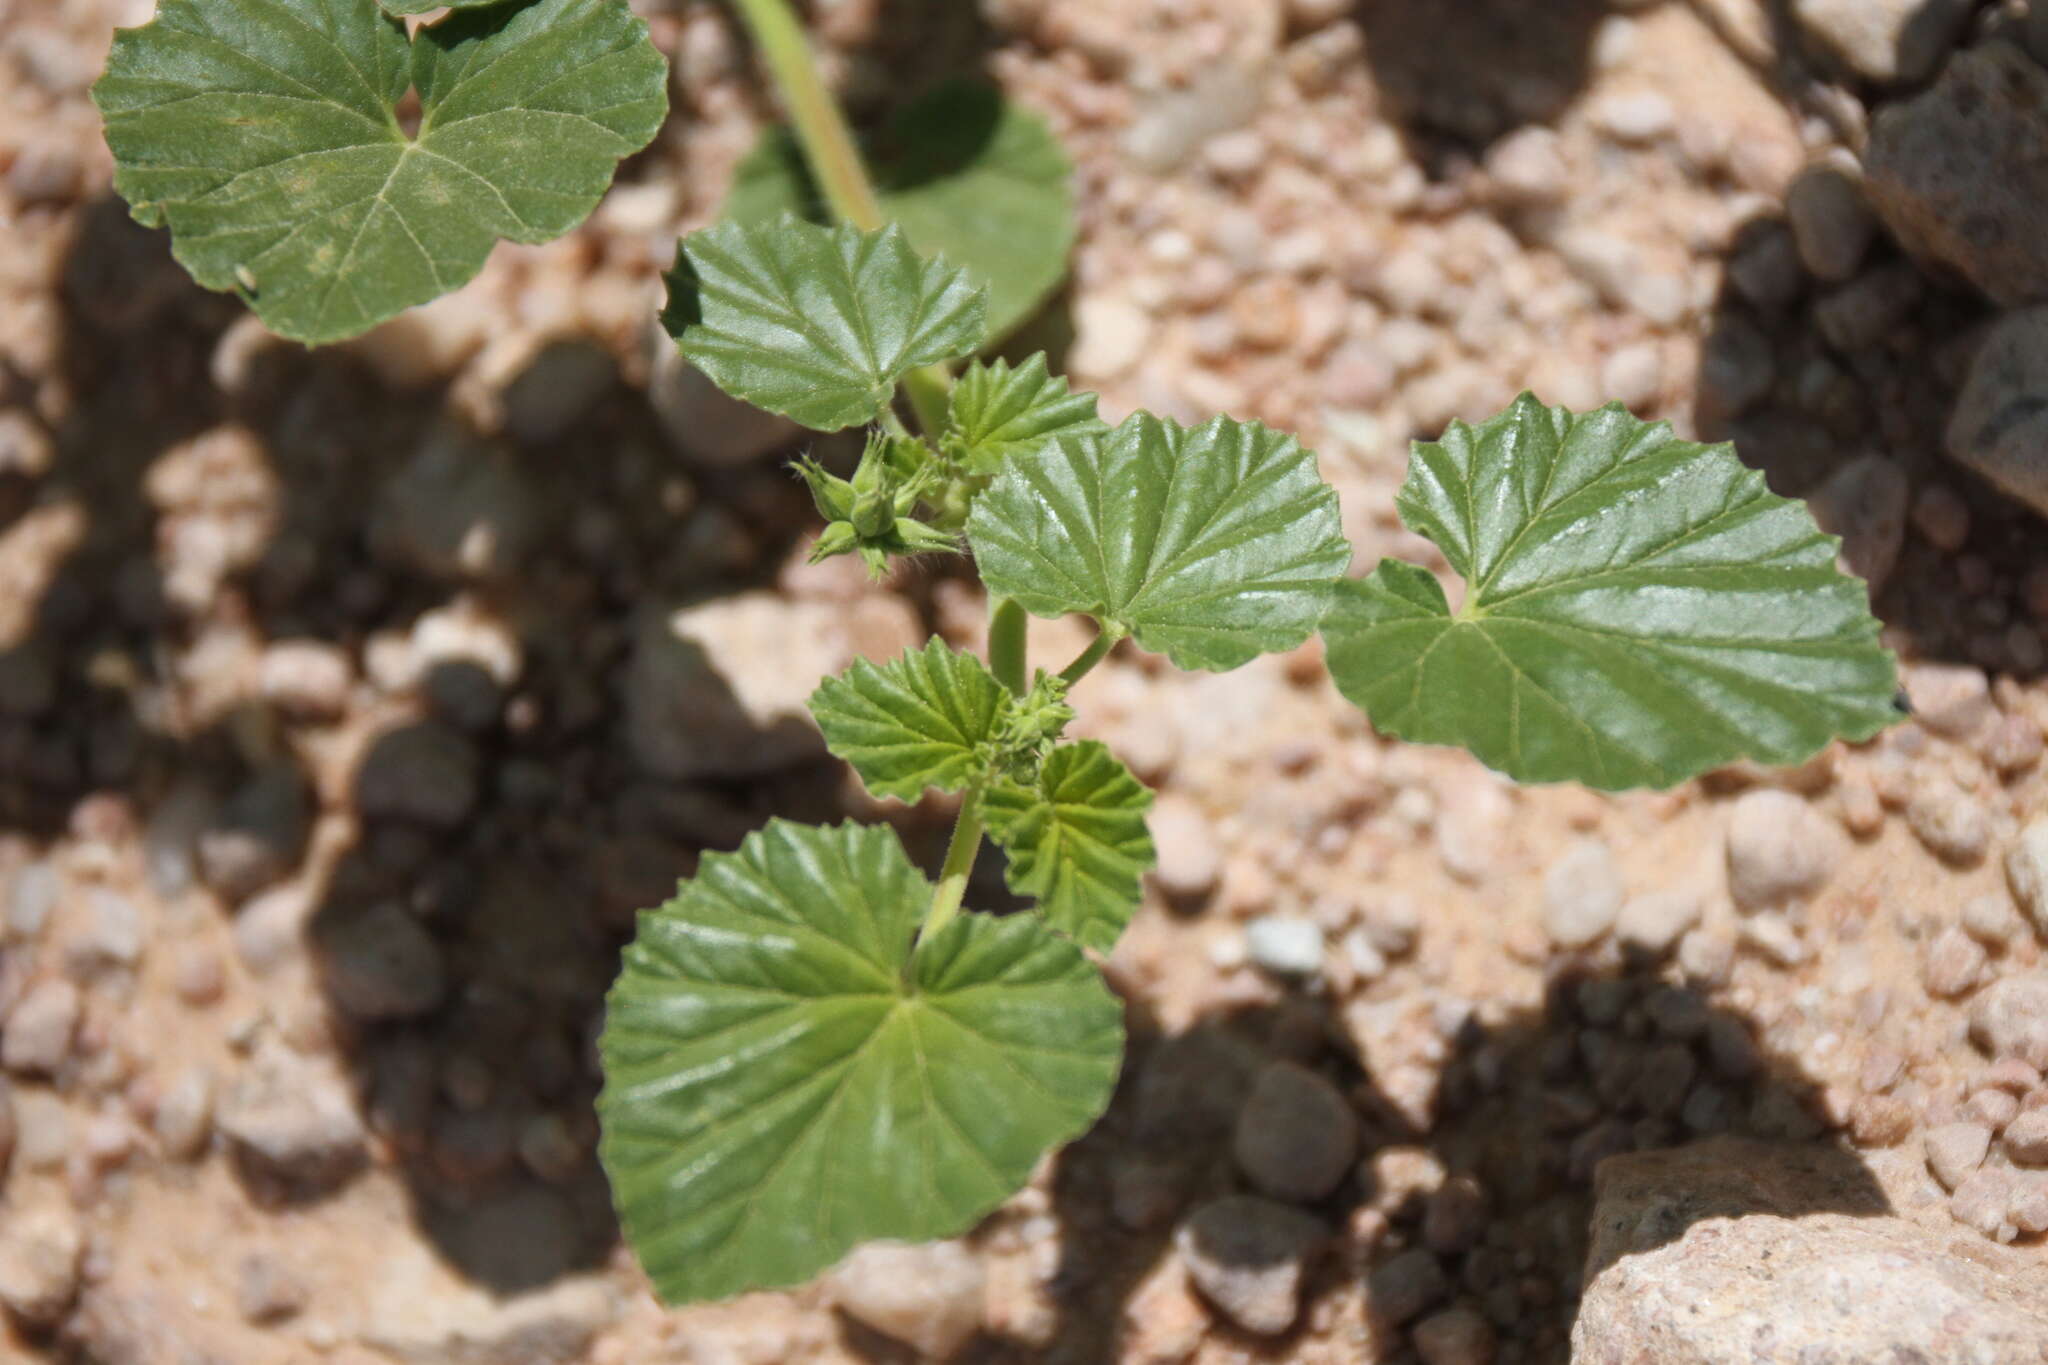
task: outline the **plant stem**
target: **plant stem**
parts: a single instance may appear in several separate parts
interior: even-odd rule
[[[1011,599],[999,598],[991,603],[988,633],[988,651],[990,667],[997,679],[1014,695],[1023,696],[1027,685],[1027,620],[1025,611]]]
[[[966,792],[959,810],[931,905],[920,928],[919,943],[929,942],[957,915],[963,901],[968,879],[981,848],[983,825],[981,816],[982,784],[977,783]]]
[[[1112,634],[1108,631],[1100,631],[1087,648],[1070,663],[1059,675],[1070,687],[1087,675],[1112,649],[1120,637]]]
[[[864,231],[880,230],[888,221],[843,113],[820,77],[803,30],[787,0],[734,0],[769,68],[807,160],[834,218]],[[949,412],[950,373],[942,366],[927,366],[904,375],[903,387],[924,434],[936,438],[945,427]]]
[[[869,232],[884,227],[886,220],[848,126],[835,100],[821,81],[803,30],[786,0],[735,0],[774,78],[809,164],[835,218]]]

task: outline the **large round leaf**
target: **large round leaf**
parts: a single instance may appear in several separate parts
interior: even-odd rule
[[[403,26],[370,0],[163,0],[153,23],[119,33],[94,94],[116,162],[115,187],[147,225],[169,224],[174,256],[207,288],[238,290],[272,330],[310,344],[341,339],[457,287],[475,274],[499,237],[532,244],[559,236],[586,217],[608,185],[618,161],[648,143],[666,113],[665,63],[622,0],[523,0],[455,13],[408,42]],[[417,86],[422,120],[410,137],[394,112],[402,95]]]
[[[967,527],[970,543],[991,594],[1009,597],[1041,617],[1084,612],[1186,668],[1225,671],[1266,652],[1291,649],[1313,634],[1351,554],[1339,522],[1336,494],[1317,473],[1315,458],[1291,437],[1257,424],[1218,418],[1192,430],[1141,412],[1101,439],[1058,439],[1028,460],[1015,460],[977,501]]]
[[[1455,615],[1435,578],[1415,566],[1385,560],[1369,579],[1344,585],[1324,627],[1333,679],[1382,731],[1407,740],[1464,746],[1492,767],[1522,781],[1576,780],[1603,789],[1669,785],[1744,756],[1775,765],[1803,761],[1836,736],[1865,739],[1894,719],[1895,663],[1879,643],[1864,585],[1836,568],[1837,541],[1821,533],[1803,506],[1776,496],[1728,448],[1678,440],[1667,425],[1642,423],[1616,404],[1581,417],[1523,395],[1508,412],[1475,428],[1454,422],[1440,443],[1418,443],[1398,505],[1405,524],[1436,542],[1468,585],[1464,605]]]
[[[803,1282],[867,1239],[923,1240],[958,1235],[1023,1184],[1043,1151],[1084,1131],[1105,1107],[1121,1063],[1121,1009],[1080,951],[1032,916],[961,915],[912,953],[912,935],[933,893],[886,827],[805,827],[779,821],[748,837],[734,854],[712,854],[669,903],[645,913],[609,1002],[601,1049],[607,1085],[599,1099],[602,1156],[627,1235],[659,1292],[675,1303]]]
[[[920,253],[945,256],[989,290],[989,340],[999,340],[1030,316],[1064,277],[1075,236],[1070,164],[1055,138],[1037,116],[1006,101],[1000,92],[976,82],[950,81],[907,105],[866,148],[885,213],[902,227]],[[767,222],[788,211],[825,222],[825,211],[797,143],[787,128],[772,128],[739,167],[725,209],[726,217],[743,222]]]
[[[984,333],[985,293],[945,260],[921,258],[896,226],[868,233],[850,227],[824,228],[787,215],[767,224],[721,223],[685,238],[668,283],[668,304],[661,319],[685,356],[729,394],[824,432],[872,421],[891,403],[900,377],[918,367],[960,357],[978,349]]]

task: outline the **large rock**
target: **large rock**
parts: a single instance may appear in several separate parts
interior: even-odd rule
[[[1797,1361],[1804,1365],[1846,1365],[1879,1360],[1951,1365],[2048,1359],[2048,1272],[2034,1260],[1947,1225],[1927,1226],[1889,1215],[1874,1181],[1853,1158],[1830,1148],[1719,1139],[1687,1147],[1613,1157],[1600,1166],[1584,1294],[1573,1334],[1573,1360],[1584,1365],[1720,1365],[1732,1361]]]
[[[902,601],[877,592],[850,605],[787,600],[767,592],[752,592],[668,613],[650,613],[641,619],[624,685],[627,737],[634,759],[652,775],[672,780],[753,778],[785,769],[823,755],[823,741],[805,705],[819,682],[861,656],[882,661],[918,644],[922,632],[914,615]]]
[[[2048,299],[2048,242],[2039,229],[2048,208],[2048,160],[2038,153],[2048,142],[2048,73],[2015,47],[1993,41],[1957,55],[1933,86],[1916,98],[1887,106],[1874,120],[1865,157],[1866,186],[1875,209],[1906,249],[1954,268],[1991,299],[2009,307]]]
[[[1975,356],[1945,433],[1948,454],[2038,512],[2048,516],[2048,308],[2034,308],[2011,313],[1989,329]]]

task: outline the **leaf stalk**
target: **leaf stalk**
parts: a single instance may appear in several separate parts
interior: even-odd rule
[[[1100,630],[1094,640],[1060,674],[1062,681],[1071,686],[1087,675],[1113,648],[1121,636],[1108,630]]]
[[[834,218],[866,232],[886,227],[887,218],[844,115],[820,75],[803,29],[787,0],[734,0],[774,80],[808,163]],[[907,373],[901,384],[923,432],[936,439],[943,431],[949,418],[950,371],[935,364]]]
[[[1027,691],[1027,618],[1024,609],[1011,599],[998,597],[991,603],[988,636],[989,670],[1014,696],[1021,696]]]
[[[966,791],[959,810],[930,907],[920,928],[919,944],[930,942],[958,913],[964,899],[967,882],[979,853],[983,836],[982,799],[985,783],[978,782]]]

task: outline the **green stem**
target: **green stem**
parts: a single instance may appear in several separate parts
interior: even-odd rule
[[[966,792],[959,810],[931,905],[920,928],[919,943],[930,942],[958,913],[964,898],[967,882],[981,848],[983,825],[981,815],[982,785],[978,782]]]
[[[733,0],[769,67],[806,158],[834,218],[867,232],[882,229],[888,221],[843,113],[820,77],[805,34],[787,0]],[[950,372],[943,366],[929,366],[908,373],[902,382],[913,412],[927,436],[935,439],[944,431],[949,415]]]
[[[1106,631],[1100,631],[1087,648],[1070,663],[1059,675],[1070,687],[1087,675],[1110,651],[1121,637]]]
[[[1023,696],[1027,686],[1027,617],[1022,607],[1008,598],[998,598],[991,603],[988,633],[988,653],[991,672],[1014,695]]]
[[[887,222],[843,114],[819,75],[802,27],[786,0],[735,0],[777,85],[807,159],[833,216],[866,232],[880,229]]]

